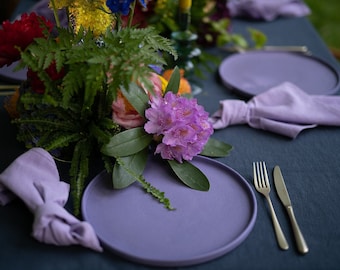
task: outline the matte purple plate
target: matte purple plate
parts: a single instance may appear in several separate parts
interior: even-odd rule
[[[18,71],[13,71],[13,69],[17,66],[18,62],[15,62],[11,64],[11,65],[0,68],[0,78],[11,83],[21,83],[21,82],[26,80],[27,76],[27,69],[22,69]]]
[[[249,97],[254,96],[282,83],[287,81],[291,82],[309,94],[329,95],[334,94],[338,91],[340,82],[339,73],[336,69],[327,63],[315,57],[306,55],[300,53],[278,52],[252,51],[247,53],[234,54],[224,59],[219,67],[219,73],[223,83],[227,87],[241,94]]]
[[[140,183],[135,183],[127,188],[120,190],[112,190],[111,176],[103,171],[93,179],[85,190],[82,202],[82,212],[84,219],[90,223],[93,227],[103,245],[115,253],[135,262],[157,266],[184,266],[196,264],[208,261],[223,255],[234,249],[244,241],[252,230],[256,219],[257,207],[255,196],[252,189],[246,180],[234,170],[223,164],[214,160],[203,157],[197,157],[191,162],[203,171],[210,181],[210,190],[206,192],[193,190],[185,186],[172,175],[165,163],[161,163],[158,159],[150,159],[144,173],[145,179],[159,189],[170,199],[172,205],[176,210],[170,211],[142,189]]]

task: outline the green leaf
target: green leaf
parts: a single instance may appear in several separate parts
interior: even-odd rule
[[[110,139],[109,143],[105,144],[101,149],[101,152],[106,155],[114,157],[122,157],[132,155],[140,151],[148,146],[151,142],[153,138],[152,135],[146,133],[143,127],[138,127],[136,128],[130,129],[117,134]]]
[[[130,103],[141,116],[144,117],[144,113],[148,105],[149,98],[148,97],[146,93],[139,87],[134,83],[130,83],[128,92],[124,87],[121,87],[121,91],[124,96]]]
[[[130,185],[136,181],[136,176],[142,174],[146,165],[148,150],[147,152],[147,148],[133,155],[128,156],[119,158],[116,162],[113,170],[112,179],[113,183],[113,187],[117,189],[121,189],[126,187]]]
[[[267,41],[267,39],[266,35],[262,32],[258,30],[253,28],[249,28],[248,30],[250,34],[251,38],[255,45],[255,48],[259,49],[263,47]]]
[[[204,147],[204,148],[200,154],[200,155],[212,157],[223,157],[228,155],[233,148],[232,146],[221,141],[211,138],[210,138]]]
[[[174,160],[168,160],[168,162],[170,166],[174,172],[182,182],[193,189],[203,191],[208,191],[210,187],[210,185],[209,181],[202,171],[190,163],[184,160],[182,164]]]
[[[175,94],[177,94],[179,89],[180,81],[180,72],[178,67],[177,66],[174,68],[167,86],[165,92],[165,93],[170,91],[174,93]]]

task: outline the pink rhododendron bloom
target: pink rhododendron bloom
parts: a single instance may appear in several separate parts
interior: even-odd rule
[[[196,99],[190,99],[176,95],[169,91],[164,97],[153,98],[150,102],[150,108],[146,110],[145,115],[148,120],[144,126],[145,130],[147,133],[162,137],[162,141],[157,147],[155,153],[160,153],[163,159],[175,159],[180,162],[183,160],[190,160],[202,151],[211,134],[214,132],[211,124],[208,120],[208,114],[202,106],[198,105]]]
[[[138,113],[135,109],[123,95],[119,90],[116,100],[112,104],[112,118],[114,122],[118,124],[127,129],[130,129],[135,127],[142,126],[145,122],[145,118]],[[162,95],[162,83],[160,77],[155,73],[150,73],[150,79],[153,84],[153,91],[155,95]],[[141,86],[145,92],[148,92],[143,85]],[[152,98],[150,94],[150,98]]]

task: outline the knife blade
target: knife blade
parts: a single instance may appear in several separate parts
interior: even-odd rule
[[[297,247],[299,252],[303,254],[307,253],[309,250],[303,235],[296,220],[293,209],[291,201],[282,175],[281,170],[279,166],[275,166],[274,169],[273,176],[274,174],[274,182],[277,193],[282,203],[285,207],[288,213],[289,218],[292,226],[294,235],[296,240]]]

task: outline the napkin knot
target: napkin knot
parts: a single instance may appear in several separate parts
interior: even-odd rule
[[[244,101],[238,100],[222,100],[224,101],[220,101],[220,109],[215,113],[214,113],[210,119],[213,124],[213,127],[216,129],[224,128],[224,127],[237,124],[244,124],[248,122],[249,116],[249,110],[248,106]]]
[[[49,244],[65,246],[79,244],[97,251],[102,251],[102,249],[97,238],[92,236],[96,235],[92,227],[86,222],[82,222],[71,215],[57,202],[50,201],[38,206],[35,210],[34,214],[35,218],[34,219],[32,236],[39,241]]]
[[[237,16],[254,18],[255,19],[262,19],[267,21],[271,21],[280,16],[287,17],[300,17],[308,15],[312,12],[307,5],[301,0],[230,0],[227,2],[227,6],[232,17],[237,17]]]
[[[57,168],[53,158],[48,152],[41,148],[33,148],[20,156],[7,167],[0,175],[0,204],[4,205],[14,198],[19,197],[26,205],[35,216],[32,235],[39,241],[50,244],[61,245],[66,245],[79,244],[97,251],[102,251],[99,241],[93,229],[89,223],[79,220],[63,208],[67,201],[69,194],[69,184],[60,181]]]
[[[298,87],[290,82],[285,82],[267,91],[255,96],[247,102],[234,100],[226,100],[220,101],[220,107],[218,111],[212,115],[210,119],[215,129],[220,129],[230,125],[241,124],[247,124],[252,127],[269,131],[275,132],[282,135],[294,138],[303,130],[313,128],[319,125],[340,126],[340,96],[309,95]]]

